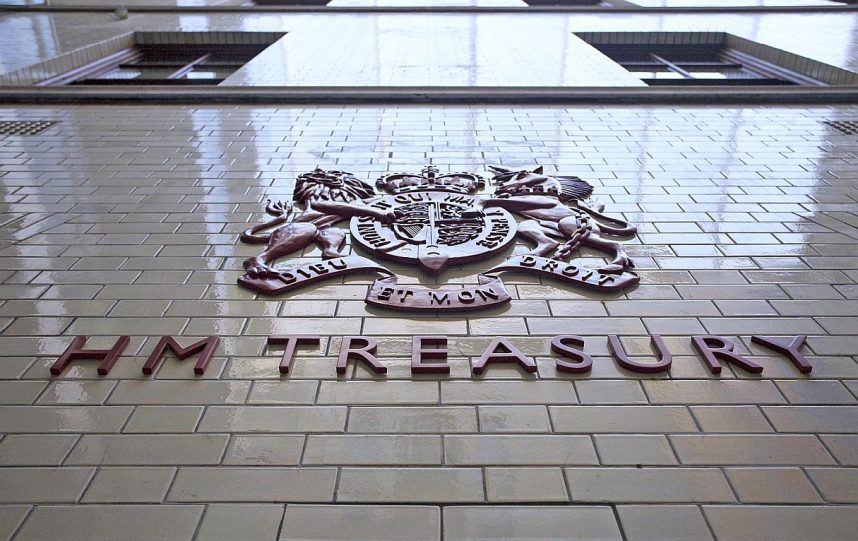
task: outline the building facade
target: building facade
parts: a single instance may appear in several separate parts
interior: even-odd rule
[[[719,539],[855,539],[858,516],[858,8],[828,0],[639,0],[584,2],[331,0],[325,7],[286,2],[132,0],[119,10],[117,1],[0,2],[0,537],[11,539]]]

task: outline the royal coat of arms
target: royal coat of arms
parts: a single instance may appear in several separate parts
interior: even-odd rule
[[[594,187],[575,176],[544,175],[543,168],[515,171],[493,166],[492,194],[485,194],[486,181],[474,173],[441,173],[431,165],[418,174],[392,173],[380,177],[374,188],[348,172],[318,169],[298,176],[292,203],[269,202],[265,210],[275,218],[245,230],[240,237],[246,243],[268,244],[265,250],[244,262],[246,274],[239,279],[240,285],[269,296],[298,289],[311,283],[358,271],[373,271],[388,275],[373,282],[365,301],[392,309],[449,311],[474,309],[510,300],[498,273],[512,271],[535,273],[577,286],[606,291],[628,288],[639,282],[634,266],[619,240],[633,236],[637,229],[619,218],[605,216],[602,207],[589,202]],[[478,286],[458,289],[431,289],[398,285],[394,274],[383,266],[383,260],[415,265],[426,273],[439,274],[448,268],[510,251],[517,238],[532,246],[530,253],[514,256],[481,274]],[[275,267],[275,260],[299,253],[314,244],[322,250],[322,261],[282,268]],[[605,255],[608,260],[603,265],[590,268],[570,261],[581,248],[590,248]],[[342,252],[348,230],[339,225],[347,220],[354,250],[350,256]]]

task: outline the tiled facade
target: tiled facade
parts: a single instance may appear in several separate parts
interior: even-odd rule
[[[0,538],[40,539],[648,539],[789,540],[854,539],[858,521],[858,143],[823,122],[858,119],[858,106],[495,106],[199,105],[4,106],[0,120],[58,120],[41,134],[0,139]],[[317,166],[345,170],[370,183],[387,171],[418,171],[428,163],[446,171],[473,171],[489,177],[488,164],[576,174],[593,184],[606,211],[638,226],[638,235],[626,244],[641,277],[640,286],[622,293],[587,292],[531,275],[504,276],[512,300],[507,306],[456,316],[394,313],[364,304],[372,276],[355,275],[273,298],[237,286],[243,260],[260,250],[239,241],[241,231],[264,218],[265,200],[291,198],[296,176]],[[111,23],[107,14],[0,14],[0,29],[23,36],[0,55],[6,73],[127,31],[257,30],[309,36],[303,56],[281,41],[285,68],[267,73],[277,83],[359,85],[373,65],[377,84],[463,82],[471,85],[524,83],[549,65],[546,84],[564,87],[594,76],[586,58],[599,59],[598,69],[626,76],[571,33],[709,28],[744,37],[852,71],[858,59],[854,15],[609,16],[605,15],[428,15],[438,26],[415,15],[336,15],[322,36],[323,15],[139,15]],[[163,335],[173,335],[184,345],[214,334],[221,342],[204,375],[193,375],[194,360],[165,359],[152,377],[140,373],[147,357]],[[110,348],[122,334],[131,342],[108,375],[98,376],[96,362],[75,361],[58,377],[49,369],[77,335],[90,336],[87,348]],[[727,336],[742,355],[765,368],[758,376],[729,363],[715,376],[692,346],[692,335]],[[391,264],[404,283],[433,287],[477,285],[479,273],[504,259],[506,254],[430,276],[406,265]],[[411,375],[412,335],[448,335],[451,375]],[[653,362],[650,335],[661,335],[673,354],[671,373],[648,376],[621,369],[608,348],[607,335],[618,335],[632,359]],[[359,363],[338,377],[335,365],[342,336],[372,336],[388,373],[378,376]],[[557,334],[582,335],[594,362],[590,374],[571,375],[557,371],[549,340]],[[539,365],[534,374],[511,365],[493,365],[478,377],[470,369],[494,336],[504,336]],[[804,352],[814,371],[804,375],[783,356],[750,341],[750,336],[808,336]],[[267,335],[318,334],[320,347],[300,347],[289,375],[277,372],[283,348],[266,346]],[[402,31],[448,43],[409,52],[394,47]],[[353,63],[373,34],[357,35],[370,21],[388,52]],[[261,84],[264,73],[248,66],[233,77],[235,84]],[[474,24],[481,41],[459,51],[468,38],[453,29]],[[518,38],[517,59],[497,57],[495,48]],[[562,34],[570,40],[563,52],[538,50]],[[53,28],[38,45],[29,38],[41,24]],[[330,37],[338,29],[358,37],[348,45]],[[397,76],[410,54],[424,62]],[[326,58],[324,41],[350,58]],[[787,33],[801,25],[817,29],[813,36]],[[300,254],[305,262],[321,259],[315,247]],[[459,54],[478,54],[454,70]]]

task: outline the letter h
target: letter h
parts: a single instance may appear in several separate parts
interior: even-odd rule
[[[130,337],[126,335],[118,338],[112,348],[107,350],[83,349],[88,339],[88,336],[77,336],[59,358],[53,364],[50,369],[50,373],[55,376],[60,375],[71,362],[75,360],[96,360],[101,361],[97,369],[98,374],[103,376],[107,375],[122,353],[130,342]]]

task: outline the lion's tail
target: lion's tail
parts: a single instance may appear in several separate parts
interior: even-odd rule
[[[269,241],[271,232],[261,232],[288,222],[293,210],[293,205],[287,202],[267,200],[266,212],[275,217],[273,220],[259,224],[247,229],[241,233],[240,237],[243,242],[253,244],[264,244]]]

